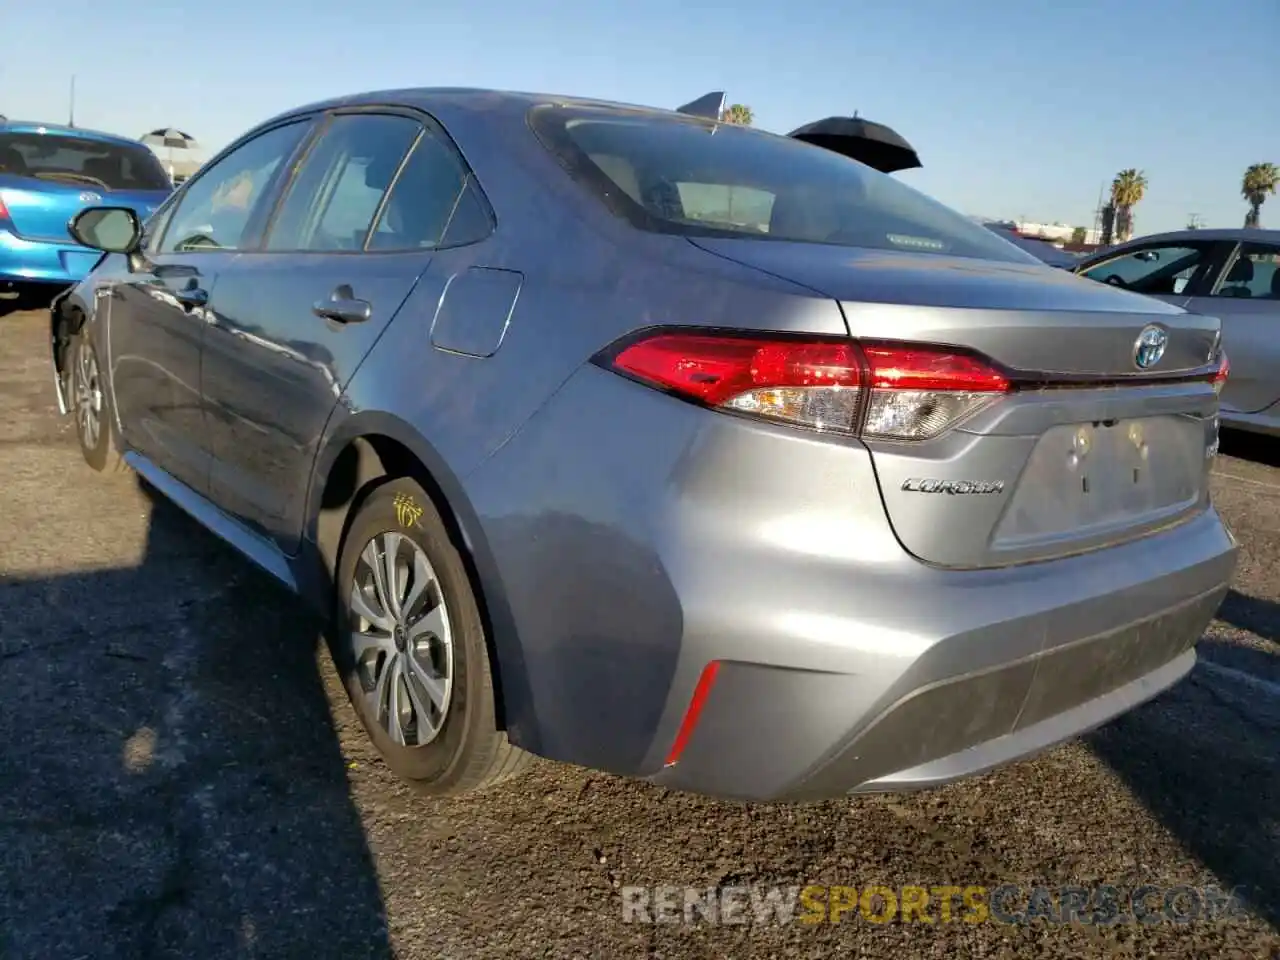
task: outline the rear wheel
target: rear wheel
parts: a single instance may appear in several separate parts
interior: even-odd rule
[[[124,464],[114,446],[111,423],[113,416],[108,393],[96,351],[89,336],[83,330],[72,338],[70,351],[69,401],[82,454],[87,464],[96,471],[120,468]]]
[[[359,510],[344,541],[336,577],[336,612],[330,645],[351,701],[370,738],[393,772],[433,795],[460,794],[509,777],[525,769],[531,756],[510,744],[496,724],[496,703],[482,619],[463,561],[430,499],[413,480],[397,479],[375,489]]]

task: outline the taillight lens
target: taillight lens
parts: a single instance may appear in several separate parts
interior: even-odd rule
[[[9,220],[9,213],[5,204],[2,193],[0,196],[0,221],[5,221]]]
[[[868,437],[901,440],[929,440],[988,404],[997,396],[1012,389],[1009,380],[987,362],[973,356],[943,347],[927,347],[886,343],[864,343],[862,347],[868,362],[868,410],[863,432]]]
[[[1229,375],[1230,369],[1230,365],[1228,356],[1224,349],[1220,353],[1219,365],[1212,377],[1213,390],[1220,395]]]
[[[658,332],[636,339],[599,359],[604,366],[644,383],[706,406],[825,431],[876,439],[923,440],[937,436],[1011,388],[1008,378],[983,359],[949,347],[833,339],[676,332]]]

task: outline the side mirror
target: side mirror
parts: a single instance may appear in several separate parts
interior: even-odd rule
[[[68,228],[73,239],[85,246],[111,253],[132,254],[138,249],[142,234],[142,226],[137,215],[132,209],[121,207],[89,207],[79,212],[73,219]]]

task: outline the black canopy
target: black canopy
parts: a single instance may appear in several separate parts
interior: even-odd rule
[[[840,117],[836,116],[811,123],[791,132],[789,136],[833,151],[856,160],[884,173],[923,167],[917,154],[909,142],[889,126],[857,117]]]

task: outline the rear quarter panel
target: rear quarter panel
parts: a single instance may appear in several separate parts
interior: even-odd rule
[[[547,634],[547,619],[530,609],[529,579],[522,579],[514,602],[507,573],[525,570],[518,542],[505,535],[493,542],[489,523],[495,518],[475,508],[473,483],[483,468],[596,352],[633,330],[667,323],[844,334],[848,331],[836,302],[800,286],[708,254],[678,237],[643,234],[617,220],[578,188],[535,142],[535,151],[503,150],[480,135],[460,141],[497,214],[497,231],[483,243],[437,252],[428,270],[348,386],[327,429],[311,491],[313,517],[328,464],[352,437],[396,425],[439,483],[469,542],[492,621],[508,730],[514,742],[538,753],[554,747],[542,730],[525,664],[542,657],[556,638]],[[472,266],[519,272],[523,280],[498,350],[486,358],[451,352],[432,344],[432,329],[446,284]],[[590,528],[591,518],[548,511],[525,477],[499,469],[503,528],[528,496],[522,537],[556,533],[566,522]],[[594,438],[585,435],[564,438],[565,474],[593,470]],[[540,571],[547,590],[573,593],[573,570]],[[614,428],[621,437],[641,427],[620,410]],[[494,473],[485,471],[485,499],[493,498]],[[495,317],[476,317],[477,324],[492,328]],[[583,760],[583,754],[572,750],[559,758]]]

